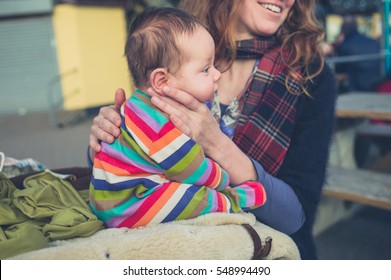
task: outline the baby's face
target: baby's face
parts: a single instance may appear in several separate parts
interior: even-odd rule
[[[181,50],[186,52],[186,61],[180,65],[179,70],[168,81],[169,85],[182,90],[190,94],[201,102],[204,102],[212,99],[214,93],[218,88],[217,82],[221,75],[221,74],[214,66],[215,47],[214,42],[211,36],[204,28],[201,27],[196,30],[194,34],[184,37],[179,40],[179,45]]]

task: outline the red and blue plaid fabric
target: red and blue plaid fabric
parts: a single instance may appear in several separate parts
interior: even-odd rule
[[[286,58],[279,47],[275,47],[273,39],[260,38],[260,39],[242,41],[238,42],[238,47],[237,58],[255,58],[260,59],[258,66],[252,80],[249,84],[248,88],[241,101],[243,107],[234,135],[233,139],[240,149],[252,158],[258,161],[269,174],[275,175],[278,171],[284,159],[289,146],[295,123],[296,117],[296,104],[302,91],[299,83],[293,80],[289,80],[289,85],[293,92],[288,91],[286,85],[286,78],[288,69],[284,61]]]

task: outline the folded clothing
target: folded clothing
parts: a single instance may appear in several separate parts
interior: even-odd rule
[[[92,212],[87,203],[67,179],[75,180],[74,175],[64,176],[47,170],[27,177],[23,180],[23,188],[19,189],[13,184],[13,182],[2,173],[0,173],[0,208],[5,210],[0,211],[0,259],[7,258],[20,253],[47,247],[50,241],[61,240],[77,237],[90,236],[98,230],[103,228],[103,224]]]

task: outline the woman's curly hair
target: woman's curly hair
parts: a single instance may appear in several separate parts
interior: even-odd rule
[[[324,31],[318,23],[314,15],[314,0],[296,0],[290,11],[286,20],[275,35],[277,44],[281,45],[281,51],[288,55],[285,62],[288,68],[288,73],[286,83],[289,91],[288,80],[293,79],[299,81],[302,86],[303,92],[308,93],[305,87],[307,83],[315,77],[322,71],[324,64],[324,58],[320,46],[324,36]],[[234,36],[234,22],[232,19],[236,17],[240,0],[221,0],[217,1],[213,0],[182,0],[178,7],[183,9],[199,18],[207,27],[215,41],[216,47],[216,65],[223,61],[231,65],[235,59],[236,55],[236,44]],[[318,69],[309,69],[314,59],[317,60]],[[227,47],[231,50],[228,54]]]

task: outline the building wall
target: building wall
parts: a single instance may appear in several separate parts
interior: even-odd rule
[[[14,17],[0,17],[0,107],[0,113],[5,114],[18,112],[22,114],[31,111],[47,110],[48,106],[48,85],[52,79],[58,75],[58,69],[54,44],[51,14],[48,13],[44,14],[32,14]],[[61,94],[61,90],[58,84],[52,86],[52,94],[57,97]]]
[[[0,0],[0,17],[8,17],[26,15],[39,14],[50,13],[52,9],[53,3],[52,5],[53,0]]]
[[[126,22],[124,8],[117,7],[77,6],[68,4],[55,5],[53,16],[53,22],[60,76],[65,109],[81,109],[113,103],[115,90],[120,86],[128,92],[132,89],[131,81],[125,58],[123,54],[126,37]]]

